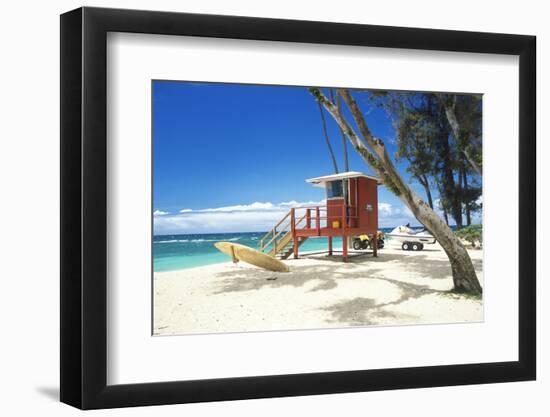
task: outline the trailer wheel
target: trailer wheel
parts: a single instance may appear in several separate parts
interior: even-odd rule
[[[402,245],[402,250],[406,251],[410,250],[410,244],[408,242],[404,242]]]
[[[423,250],[424,249],[424,245],[421,243],[420,242],[420,246],[419,250]]]
[[[411,248],[413,251],[417,251],[421,250],[420,246],[421,245],[417,243],[413,243]]]

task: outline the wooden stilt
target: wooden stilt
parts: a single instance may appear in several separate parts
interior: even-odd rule
[[[342,238],[343,250],[343,261],[346,262],[347,262],[348,258],[348,253],[347,236],[343,236]]]
[[[295,236],[293,239],[293,249],[294,259],[297,259],[298,257],[298,238]]]
[[[320,236],[321,221],[320,216],[320,208],[318,207],[316,207],[316,230],[317,236]]]
[[[372,238],[372,242],[373,256],[376,257],[377,257],[378,243],[377,233],[375,234],[374,234]]]
[[[328,252],[329,256],[332,256],[333,252],[333,243],[332,238],[330,235],[328,238]]]

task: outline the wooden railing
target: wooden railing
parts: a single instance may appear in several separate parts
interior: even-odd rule
[[[303,216],[296,221],[295,216],[295,210],[293,207],[275,226],[260,239],[259,243],[259,247],[261,251],[263,251],[272,244],[273,248],[272,251],[277,252],[277,245],[278,243],[277,238],[282,239],[285,234],[295,229],[299,225],[306,219],[306,215]],[[284,222],[287,220],[288,218],[288,222]]]
[[[327,208],[325,206],[301,207],[296,207],[295,210],[306,209],[305,217],[306,215],[306,228],[312,228],[312,224],[314,223],[317,230],[319,232],[321,227],[322,221],[326,221],[328,227],[329,221],[338,220],[341,226],[345,228],[352,227],[352,220],[358,219],[357,206],[343,205],[340,214],[328,216],[328,213],[322,216],[320,212],[327,212]]]
[[[311,229],[314,222],[317,236],[321,235],[321,223],[326,220],[327,226],[331,220],[339,220],[342,229],[352,227],[351,220],[357,218],[357,206],[342,205],[342,213],[338,215],[328,216],[328,213],[322,216],[322,212],[327,212],[327,206],[304,206],[291,208],[289,212],[284,215],[278,223],[259,240],[259,250],[264,251],[271,246],[270,252],[274,254],[288,244],[295,230],[305,221],[304,228]],[[297,216],[295,212],[305,210],[305,213],[301,216]]]
[[[272,236],[271,241],[281,232],[277,232],[277,228],[288,218],[291,216],[291,211],[289,211],[275,226],[260,239],[259,244],[260,250],[265,250],[263,249],[269,245],[267,244],[264,245],[264,241],[270,237],[268,236]],[[282,229],[284,231],[286,227]]]

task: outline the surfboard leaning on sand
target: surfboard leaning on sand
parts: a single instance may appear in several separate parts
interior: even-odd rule
[[[223,253],[231,257],[234,262],[242,261],[267,270],[275,272],[289,272],[289,267],[284,263],[272,257],[247,246],[231,242],[217,242],[213,245]]]

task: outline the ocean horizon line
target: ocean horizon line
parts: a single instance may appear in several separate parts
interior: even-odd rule
[[[264,231],[256,231],[236,232],[238,231],[230,232],[200,232],[192,233],[188,232],[182,233],[173,233],[153,234],[153,237],[179,236],[207,235],[220,235],[243,234],[265,234],[269,232],[268,230]],[[394,226],[384,226],[378,228],[380,229],[393,229],[401,225],[396,225]],[[425,227],[420,224],[416,225],[411,225],[410,228],[420,228]],[[450,225],[451,227],[455,227],[455,225]]]

